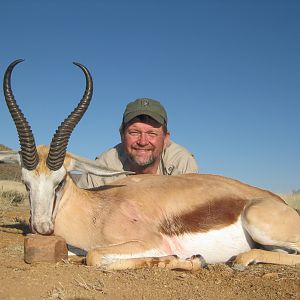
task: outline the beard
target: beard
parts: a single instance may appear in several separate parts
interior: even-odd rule
[[[129,160],[133,168],[137,170],[143,170],[154,165],[159,158],[155,152],[154,148],[147,147],[143,148],[139,147],[135,147],[132,149],[134,150],[129,153],[127,153],[128,155]],[[147,152],[143,154],[139,153],[139,150],[143,150]]]
[[[129,154],[129,158],[132,164],[133,163],[136,167],[143,168],[141,169],[151,166],[156,161],[156,157],[152,154],[150,156],[142,158],[131,154],[130,156]]]

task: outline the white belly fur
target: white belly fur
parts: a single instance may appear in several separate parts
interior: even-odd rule
[[[165,241],[169,244],[172,254],[175,254],[181,258],[188,258],[196,254],[201,254],[207,263],[212,263],[225,262],[234,256],[238,255],[240,253],[250,250],[253,242],[246,240],[246,235],[241,224],[241,220],[239,218],[236,223],[218,230],[213,230],[203,233],[189,234],[185,234],[181,236],[173,237],[165,237]]]

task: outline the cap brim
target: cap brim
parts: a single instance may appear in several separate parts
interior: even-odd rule
[[[159,123],[163,125],[165,124],[165,119],[160,115],[154,112],[151,112],[146,110],[144,111],[139,111],[131,112],[124,116],[123,122],[125,123],[125,124],[129,122],[136,117],[140,115],[145,115],[149,116],[153,119]]]

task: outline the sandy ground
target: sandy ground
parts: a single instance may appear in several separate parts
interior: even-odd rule
[[[0,200],[0,264],[0,299],[207,299],[283,299],[300,299],[300,267],[293,267],[266,265],[254,265],[242,272],[233,270],[224,264],[210,265],[208,269],[204,269],[194,273],[188,273],[158,269],[148,269],[106,272],[87,266],[66,261],[55,264],[45,263],[26,264],[23,259],[23,249],[24,237],[29,231],[28,225],[29,211],[27,202],[16,205]],[[17,183],[11,185],[22,191],[22,186]]]
[[[23,183],[10,180],[0,180],[0,192],[3,191],[16,191],[21,193],[26,194],[26,189],[24,184]]]

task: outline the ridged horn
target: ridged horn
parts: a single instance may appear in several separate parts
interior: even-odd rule
[[[4,77],[3,86],[4,94],[7,105],[16,127],[18,133],[20,146],[21,146],[21,153],[22,157],[23,167],[28,170],[33,170],[37,167],[39,160],[35,143],[34,137],[32,133],[31,129],[26,119],[21,110],[17,104],[12,91],[11,86],[11,74],[13,70],[16,65],[25,60],[19,59],[11,63],[8,67],[5,73]]]
[[[63,164],[64,160],[69,139],[73,130],[80,120],[86,111],[89,105],[92,98],[93,90],[93,83],[92,78],[87,68],[81,64],[74,62],[74,64],[78,66],[84,72],[86,80],[86,88],[83,97],[76,108],[74,110],[60,125],[56,131],[51,142],[49,152],[46,163],[50,170],[54,171],[59,169]]]

